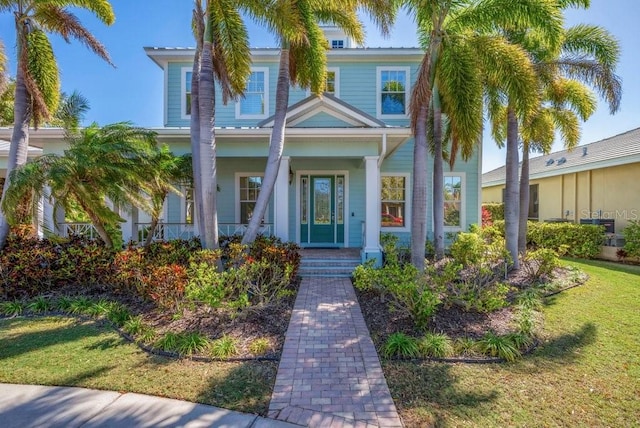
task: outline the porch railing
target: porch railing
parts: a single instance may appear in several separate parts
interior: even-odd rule
[[[159,223],[156,228],[152,240],[157,241],[164,241],[176,239],[189,239],[195,237],[195,229],[193,224],[181,223]],[[219,236],[225,236],[242,235],[246,230],[247,224],[225,223],[218,223],[218,230]],[[138,239],[141,242],[145,241],[148,235],[151,223],[136,223]],[[273,224],[262,224],[259,230],[259,234],[269,235],[273,235]]]
[[[98,234],[96,228],[90,223],[79,223],[59,223],[58,226],[60,228],[63,237],[68,237],[72,235],[88,237],[90,239],[94,239],[98,238]]]

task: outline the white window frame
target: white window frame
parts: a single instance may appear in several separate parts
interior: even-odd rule
[[[408,118],[409,100],[409,96],[411,88],[410,75],[410,66],[378,66],[376,69],[376,114],[378,119],[404,119]],[[404,99],[405,109],[405,114],[382,114],[382,81],[381,74],[385,71],[401,71],[405,73],[406,77],[405,95]]]
[[[187,114],[186,105],[186,97],[187,93],[186,91],[187,77],[187,73],[194,71],[191,67],[181,67],[181,86],[180,91],[181,97],[180,95],[181,111],[181,118],[186,120],[191,118],[191,114]]]
[[[411,218],[411,188],[410,175],[409,173],[389,172],[380,172],[380,193],[379,197],[380,201],[380,212],[382,209],[382,177],[403,177],[405,180],[405,206],[404,227],[383,227],[381,217],[379,226],[382,233],[389,232],[410,232]]]
[[[467,197],[466,190],[466,172],[445,172],[444,177],[461,177],[461,190],[460,213],[460,226],[444,226],[444,232],[458,232],[462,231],[466,229],[466,201]],[[444,212],[443,217],[444,219]],[[443,183],[444,186],[444,180]],[[443,190],[444,193],[444,187]]]
[[[260,177],[264,179],[264,171],[260,172],[239,172],[235,173],[235,203],[234,207],[235,211],[235,224],[241,224],[241,212],[240,183],[240,179],[246,177]],[[264,220],[265,223],[269,223],[269,204],[265,213]]]
[[[263,114],[241,114],[241,104],[243,101],[242,97],[235,102],[235,119],[264,119],[269,117],[269,113],[270,109],[269,106],[270,92],[269,67],[251,67],[251,73],[256,72],[264,72],[264,110]]]

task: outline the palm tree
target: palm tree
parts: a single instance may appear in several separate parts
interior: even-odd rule
[[[17,43],[17,65],[15,93],[14,123],[6,175],[11,176],[11,171],[26,162],[27,157],[29,126],[33,123],[36,127],[43,119],[47,120],[57,108],[60,90],[57,63],[47,33],[58,34],[67,41],[74,38],[86,46],[110,64],[109,55],[104,47],[80,22],[77,16],[68,10],[69,7],[78,7],[89,11],[105,24],[110,25],[114,22],[115,18],[112,8],[108,0],[58,1],[24,0],[0,0],[0,13],[5,12],[13,14],[15,24]],[[0,248],[3,248],[9,232],[9,225],[3,213],[0,211]],[[5,190],[11,184],[9,179],[5,181]]]
[[[544,95],[543,100],[553,108],[544,114],[555,113],[555,121],[547,120],[537,121],[533,118],[524,118],[508,107],[506,108],[507,144],[505,207],[505,232],[508,249],[514,261],[514,268],[519,268],[518,252],[526,250],[526,235],[529,193],[528,166],[529,147],[524,137],[534,131],[522,131],[522,127],[534,126],[539,127],[546,123],[550,128],[545,132],[552,133],[552,128],[557,127],[561,130],[571,125],[567,120],[571,120],[569,111],[576,113],[585,121],[590,114],[583,103],[589,103],[589,95],[575,82],[564,88],[562,83],[569,79],[576,80],[596,89],[609,104],[611,113],[615,113],[619,108],[621,93],[621,83],[615,72],[620,50],[618,42],[605,30],[600,27],[582,24],[568,29],[563,29],[556,39],[545,38],[534,32],[507,32],[508,37],[513,41],[524,46],[533,60],[536,68],[539,91]],[[589,0],[560,2],[557,11],[562,12],[567,6],[577,6],[588,7]],[[518,180],[518,141],[520,137],[523,142],[523,160],[520,184]],[[504,119],[504,106],[495,110],[503,112],[496,115],[497,120]],[[502,139],[505,135],[503,131],[498,131],[495,136]],[[564,138],[570,148],[572,143],[568,138]],[[553,123],[564,118],[566,123]],[[546,107],[540,104],[539,109],[544,112]]]
[[[107,198],[116,206],[144,206],[143,184],[148,182],[153,175],[155,168],[152,157],[152,150],[155,145],[155,133],[145,129],[134,127],[127,123],[117,123],[100,128],[94,124],[82,130],[79,134],[69,137],[69,148],[61,155],[45,155],[15,169],[12,173],[2,203],[2,209],[6,212],[8,220],[13,224],[17,220],[15,207],[27,197],[31,197],[32,203],[36,204],[45,193],[65,210],[80,207],[90,219],[101,239],[107,246],[112,247],[113,241],[108,231],[109,227],[123,221],[118,214],[107,205]]]
[[[250,52],[247,30],[240,13],[240,7],[250,11],[254,8],[265,7],[264,2],[246,0],[241,2],[230,0],[196,0],[193,17],[193,26],[197,44],[192,79],[192,99],[191,132],[192,147],[198,140],[198,147],[193,147],[193,157],[195,184],[201,190],[196,192],[196,212],[204,248],[218,248],[218,232],[216,198],[217,183],[215,125],[215,85],[217,81],[222,93],[223,103],[243,93],[250,70]]]
[[[453,165],[457,152],[461,151],[464,159],[470,158],[482,132],[483,88],[490,86],[512,95],[519,95],[518,111],[530,111],[536,97],[532,69],[525,52],[499,35],[486,33],[502,23],[517,26],[553,26],[557,24],[548,2],[537,0],[517,2],[502,0],[490,0],[459,2],[439,2],[414,0],[405,2],[405,6],[414,14],[420,33],[420,38],[425,54],[414,87],[410,106],[411,124],[414,134],[414,175],[411,262],[420,269],[424,269],[424,252],[426,237],[426,160],[428,135],[432,138],[431,150],[434,158],[433,202],[434,233],[436,257],[442,257],[444,249],[443,113],[447,118],[446,135],[451,137],[452,143],[449,164]]]
[[[91,108],[88,99],[79,92],[75,90],[69,95],[63,92],[60,95],[60,103],[52,119],[46,123],[48,126],[61,127],[68,131],[77,131],[77,130],[87,111]]]
[[[149,178],[141,184],[144,192],[149,199],[143,208],[151,215],[151,224],[144,245],[146,248],[151,244],[156,229],[163,211],[165,201],[169,193],[181,194],[180,189],[175,185],[185,184],[191,182],[192,174],[191,156],[177,156],[172,153],[166,145],[154,150],[150,160],[153,167]]]
[[[286,20],[280,15],[267,15],[265,20],[280,40],[280,57],[275,99],[274,123],[270,138],[269,152],[263,180],[250,221],[241,243],[246,244],[255,240],[274,189],[284,147],[287,108],[289,100],[289,88],[292,83],[302,88],[310,88],[313,93],[318,94],[323,92],[326,81],[326,58],[327,42],[319,23],[334,24],[342,29],[359,44],[364,42],[363,26],[357,16],[357,7],[363,7],[373,18],[383,31],[387,31],[395,15],[395,6],[393,1],[364,0],[330,1],[316,2],[308,0],[299,0],[290,3],[287,8],[289,15]],[[282,7],[288,2],[275,0]]]

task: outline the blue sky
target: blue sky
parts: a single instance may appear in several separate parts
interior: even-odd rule
[[[163,78],[161,71],[145,54],[142,48],[146,46],[176,47],[194,46],[190,30],[191,0],[112,0],[117,23],[107,28],[89,14],[79,14],[82,21],[107,48],[116,67],[111,67],[77,43],[66,44],[62,39],[54,39],[54,49],[59,61],[63,88],[67,93],[77,89],[90,100],[91,109],[86,118],[86,123],[96,122],[103,124],[127,120],[141,126],[152,127],[162,126]],[[582,143],[593,142],[640,126],[640,79],[638,79],[640,63],[640,44],[637,39],[640,4],[637,0],[593,0],[590,10],[573,10],[566,13],[569,26],[581,22],[604,26],[618,38],[623,49],[618,73],[623,79],[623,97],[620,111],[614,116],[609,115],[608,106],[600,100],[598,110],[583,126]],[[389,39],[380,37],[375,27],[367,26],[367,46],[416,46],[415,24],[406,16],[401,15]],[[0,15],[0,37],[11,60],[9,72],[14,73],[15,41],[12,16],[7,13]],[[487,134],[483,146],[483,171],[488,171],[504,164],[504,151],[498,149]],[[258,47],[275,46],[273,38],[261,28],[250,25],[251,45]],[[554,150],[560,150],[563,146],[559,142],[554,145]]]

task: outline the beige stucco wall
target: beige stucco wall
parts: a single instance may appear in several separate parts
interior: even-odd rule
[[[531,180],[531,184],[539,184],[539,213],[541,221],[552,218],[566,218],[578,222],[582,219],[599,217],[615,219],[615,225],[616,233],[621,233],[630,220],[640,220],[640,163],[618,166]],[[487,187],[482,189],[482,203],[495,202],[501,202],[503,185]]]

